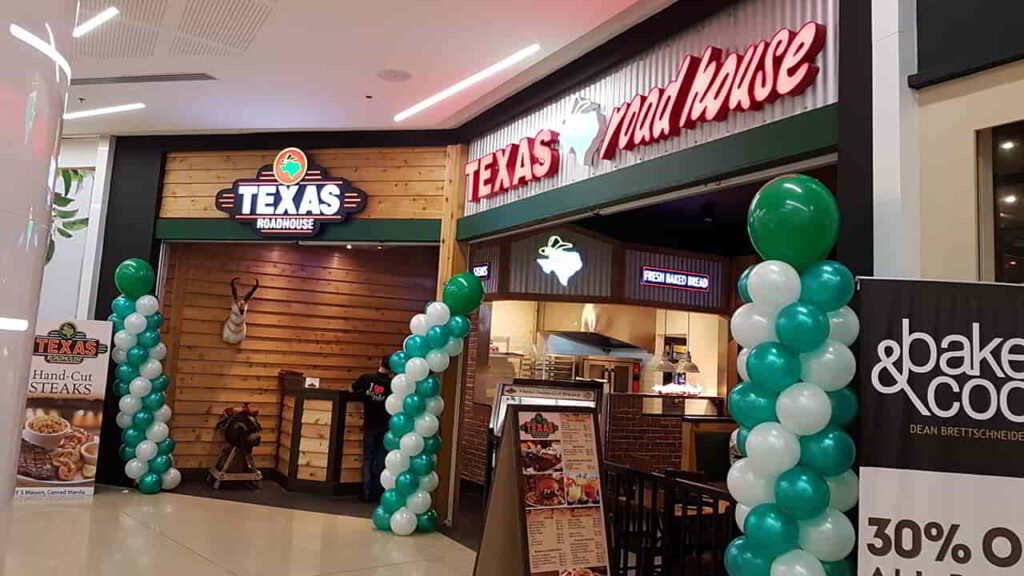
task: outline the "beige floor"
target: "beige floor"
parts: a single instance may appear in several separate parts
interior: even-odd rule
[[[475,553],[438,533],[401,538],[374,531],[365,519],[282,509],[170,494],[147,496],[132,492],[107,491],[96,495],[92,505],[18,504],[14,513],[5,576],[230,576],[471,576]]]

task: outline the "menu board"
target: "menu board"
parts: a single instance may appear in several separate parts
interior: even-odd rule
[[[489,502],[487,519],[475,573],[480,576],[495,574],[514,574],[524,576],[609,576],[608,541],[605,521],[596,410],[550,406],[510,406],[504,438],[499,453],[497,474]],[[509,542],[517,542],[518,561],[494,555],[501,547],[509,548]]]

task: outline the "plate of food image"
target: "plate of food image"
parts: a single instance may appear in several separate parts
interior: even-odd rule
[[[525,441],[521,443],[521,455],[524,471],[528,473],[538,473],[562,470],[562,447],[559,441],[542,440],[540,441]]]
[[[559,474],[539,474],[532,476],[527,476],[526,494],[525,498],[527,505],[535,507],[556,507],[565,505],[565,494],[562,476]]]

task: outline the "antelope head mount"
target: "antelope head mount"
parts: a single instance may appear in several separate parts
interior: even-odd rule
[[[248,303],[250,302],[260,285],[258,278],[254,278],[254,286],[243,296],[239,296],[237,284],[241,278],[236,277],[231,282],[231,287],[232,301],[230,314],[223,326],[222,337],[224,341],[230,344],[239,344],[246,339],[246,329],[245,320]]]

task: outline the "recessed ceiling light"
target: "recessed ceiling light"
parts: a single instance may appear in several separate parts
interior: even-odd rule
[[[1007,140],[1000,143],[1000,148],[1004,150],[1012,150],[1017,146],[1017,142],[1012,140]]]
[[[353,249],[353,245],[352,244],[348,244],[347,243],[346,248],[350,250]]]
[[[65,112],[64,119],[69,120],[108,114],[130,111],[146,108],[145,103],[133,103],[129,104],[99,108],[68,113]]]
[[[66,58],[57,51],[55,46],[52,42],[48,43],[34,34],[16,24],[9,24],[9,33],[14,37],[28,44],[48,57],[58,65],[70,79],[71,75],[71,71],[70,66]]]
[[[377,72],[376,76],[380,79],[389,82],[404,82],[409,80],[413,76],[408,71],[396,69],[385,69]]]
[[[533,44],[468,77],[399,113],[394,118],[394,122],[399,122],[495,74],[527,58],[540,50],[540,44]]]
[[[119,14],[119,9],[112,6],[107,8],[81,24],[74,29],[72,34],[74,38],[78,38],[86,34]]]
[[[1002,201],[1007,204],[1014,204],[1017,202],[1017,198],[1015,195],[1011,194],[1002,197]]]

